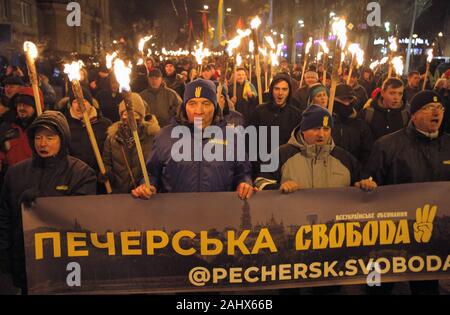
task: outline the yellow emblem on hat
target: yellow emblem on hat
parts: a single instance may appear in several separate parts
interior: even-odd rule
[[[433,100],[436,104],[439,100],[437,96],[434,96]]]
[[[323,127],[328,127],[329,125],[329,117],[327,116],[325,116],[323,122]]]
[[[197,87],[195,92],[195,96],[196,98],[200,98],[201,96],[202,87]]]

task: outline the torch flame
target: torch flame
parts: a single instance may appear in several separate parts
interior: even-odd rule
[[[114,71],[118,84],[119,82],[121,92],[128,92],[131,90],[130,87],[130,80],[131,68],[126,66],[124,62],[120,59],[116,59],[114,62]]]
[[[145,37],[140,39],[139,43],[138,48],[141,53],[143,53],[145,44],[151,39],[152,39],[153,36],[147,36]]]
[[[377,67],[381,64],[380,61],[376,60],[377,61],[372,62],[369,67],[370,67],[371,70],[374,71],[376,67]]]
[[[143,59],[141,58],[140,58],[137,63],[137,65],[143,65],[144,63]]]
[[[349,46],[348,50],[351,54],[352,56],[356,58],[356,63],[357,61],[358,66],[362,66],[362,65],[364,62],[364,51],[361,49],[359,44],[354,43]]]
[[[242,60],[243,61],[241,56],[239,53],[236,58],[236,63],[239,68],[242,64]]]
[[[203,59],[206,57],[207,57],[211,56],[211,52],[206,47],[204,50],[203,45],[203,44],[204,43],[200,42],[199,47],[198,49],[196,46],[194,48],[195,50],[193,54],[195,57],[198,64],[200,65],[203,63]]]
[[[404,66],[404,65],[403,61],[402,56],[397,56],[392,59],[392,63],[395,73],[400,76],[403,74]]]
[[[28,53],[32,59],[36,59],[38,55],[38,53],[37,48],[35,44],[29,41],[25,41],[27,42],[24,42],[24,52]]]
[[[313,39],[314,38],[310,37],[308,42],[306,46],[305,53],[306,55],[309,54],[311,48],[313,44]]]
[[[274,50],[276,49],[276,46],[272,37],[270,36],[266,36],[265,39],[273,51]]]
[[[78,62],[73,61],[71,64],[65,64],[64,67],[64,74],[65,72],[68,76],[70,81],[74,81],[75,80],[79,81],[81,80],[81,76],[80,71],[83,66],[84,68],[84,63],[80,60],[76,61]]]
[[[356,52],[356,62],[360,68],[363,65],[364,61],[364,50],[360,49]]]
[[[348,50],[351,54],[353,56],[355,56],[357,53],[359,49],[359,44],[354,43],[354,44],[349,45]]]
[[[227,51],[230,57],[231,56],[233,55],[233,50],[239,47],[240,44],[242,39],[249,36],[251,33],[252,32],[248,29],[244,31],[243,31],[239,29],[237,31],[238,35],[234,38],[228,42],[228,46]]]
[[[319,53],[318,51],[317,57],[317,61],[319,61],[323,58],[322,57],[324,54],[321,50]]]
[[[357,53],[356,54],[356,60],[359,67],[361,67],[363,65],[364,61],[364,51],[362,49],[358,49]]]
[[[107,54],[106,57],[106,65],[108,69],[111,69],[112,67],[113,62],[116,57],[117,57],[118,53],[116,52],[112,53],[114,54]]]
[[[240,35],[236,36],[236,37],[229,41],[227,51],[230,57],[231,56],[233,55],[233,50],[239,47],[241,41],[241,37]]]
[[[391,43],[389,47],[389,49],[393,52],[397,52],[398,48],[397,42],[397,38],[393,38]]]
[[[277,45],[277,50],[276,54],[279,56],[281,56],[283,47],[284,46],[284,42],[281,43]]]
[[[380,63],[381,65],[386,64],[389,59],[389,57],[385,57],[381,59]]]
[[[237,32],[240,37],[241,35],[241,38],[243,38],[247,37],[251,35],[251,30],[249,29],[245,29],[247,30],[243,31],[239,29],[238,28]]]
[[[337,38],[340,43],[342,49],[344,48],[347,42],[347,34],[346,21],[343,19],[339,19],[332,24],[333,35],[337,36]]]
[[[329,54],[329,50],[327,46],[327,43],[324,41],[320,41],[320,44],[324,53],[328,55]]]
[[[260,47],[259,46],[259,51],[265,58],[267,55],[267,48],[264,48],[264,49]]]
[[[278,57],[276,53],[271,52],[270,54],[271,58],[271,62],[272,66],[279,66],[279,62]]]
[[[251,22],[251,28],[255,30],[260,26],[262,22],[260,18],[257,15]]]
[[[432,62],[434,56],[433,55],[433,49],[429,49],[427,52],[427,57],[428,55],[427,60],[427,62],[430,63]]]

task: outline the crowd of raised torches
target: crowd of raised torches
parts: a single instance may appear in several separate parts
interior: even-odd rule
[[[236,90],[236,74],[237,68],[242,66],[247,67],[250,79],[253,74],[253,64],[257,74],[257,80],[261,78],[261,64],[265,65],[264,77],[265,81],[264,90],[266,92],[276,71],[275,67],[279,66],[284,44],[283,37],[277,44],[273,37],[268,35],[262,35],[263,40],[259,43],[259,28],[262,22],[259,17],[255,17],[250,23],[251,29],[237,30],[236,36],[227,41],[225,52],[229,60],[228,64],[234,65],[233,78],[233,96]],[[348,43],[346,19],[336,18],[332,24],[332,32],[338,41],[334,54],[330,54],[330,50],[325,40],[314,41],[313,38],[309,38],[305,46],[303,61],[301,85],[303,82],[314,44],[318,44],[318,49],[314,60],[318,63],[322,63],[324,67],[322,83],[326,85],[326,78],[328,58],[333,58],[334,62],[333,68],[330,72],[334,71],[336,75],[332,79],[331,93],[333,94],[333,80],[337,84],[337,77],[343,74],[343,63],[347,57],[350,62],[347,83],[349,83],[353,72],[364,64],[364,51],[358,43]],[[198,66],[198,72],[201,73],[205,62],[211,56],[221,56],[224,52],[211,50],[198,40],[192,52],[185,49],[171,50],[162,49],[153,53],[162,61],[172,58],[193,56]],[[371,70],[378,71],[384,64],[389,63],[389,74],[402,75],[404,64],[403,58],[395,55],[398,48],[397,39],[391,39],[389,56],[370,64]],[[147,35],[139,41],[139,50],[143,53],[145,44],[153,38]],[[262,94],[263,90],[258,84],[258,94]],[[144,53],[138,63],[143,64]],[[147,56],[151,56],[152,52],[149,48]],[[258,62],[262,56],[262,63]]]
[[[236,89],[236,72],[238,67],[246,67],[250,78],[253,77],[253,69],[255,69],[258,93],[262,102],[263,91],[261,82],[261,65],[264,65],[265,92],[266,91],[279,65],[284,45],[284,36],[273,31],[271,35],[263,34],[259,29],[262,23],[260,17],[254,17],[250,23],[250,29],[238,29],[235,37],[227,41],[225,51],[214,51],[205,46],[203,42],[197,41],[192,51],[181,48],[177,50],[168,50],[163,47],[160,51],[154,48],[155,44],[151,44],[153,49],[145,49],[153,39],[152,35],[145,36],[139,40],[138,45],[139,55],[135,61],[137,65],[142,65],[147,57],[157,56],[161,62],[172,58],[191,57],[198,64],[198,73],[201,74],[202,68],[211,56],[221,56],[225,53],[227,57],[226,65],[234,65],[234,96]],[[315,55],[314,61],[323,65],[323,77],[319,80],[326,85],[326,74],[331,73],[330,109],[333,109],[335,87],[343,73],[343,64],[346,58],[349,62],[347,84],[349,84],[353,73],[364,64],[364,51],[358,43],[349,43],[347,32],[350,28],[344,18],[334,18],[331,29],[336,41],[334,49],[329,50],[333,43],[322,39],[314,40],[311,36],[304,46],[301,86],[303,84],[304,76],[307,71],[308,63]],[[404,71],[404,59],[401,55],[397,55],[398,47],[398,38],[389,38],[389,51],[388,56],[372,61],[369,66],[376,74],[384,65],[388,65],[388,77],[396,76],[401,77]],[[37,74],[34,64],[37,54],[36,45],[27,41],[24,45],[32,86],[37,89],[38,83]],[[121,56],[117,50],[106,55],[106,65],[108,69],[112,69],[115,62]],[[429,49],[427,53],[427,77],[430,65],[433,58],[433,50]],[[327,69],[329,57],[333,59],[333,69]],[[37,96],[35,101],[39,104],[40,100]],[[318,46],[315,54],[314,46]],[[425,78],[424,87],[427,82]]]
[[[262,103],[261,65],[259,56],[263,56],[265,67],[265,88],[268,89],[268,69],[270,69],[270,77],[272,81],[275,71],[275,67],[279,66],[284,44],[282,34],[277,44],[272,36],[263,36],[264,40],[259,43],[259,28],[262,22],[259,17],[255,17],[250,23],[251,29],[242,30],[238,29],[236,36],[227,42],[226,52],[228,56],[227,67],[231,59],[234,64],[234,88],[233,95],[236,96],[236,72],[238,67],[247,65],[251,79],[254,63],[258,90],[259,102]],[[329,110],[333,111],[336,88],[342,74],[342,67],[346,56],[350,56],[350,64],[347,83],[349,83],[354,69],[361,67],[364,63],[364,52],[358,43],[348,43],[347,28],[347,22],[341,18],[336,18],[332,24],[332,33],[336,39],[334,54],[330,56],[330,50],[325,40],[314,41],[311,37],[306,44],[303,58],[302,83],[304,78],[313,45],[318,43],[318,50],[314,60],[318,63],[322,63],[324,67],[322,82],[326,85],[326,78],[328,58],[333,58],[329,104]],[[118,51],[106,54],[106,67],[113,71],[118,82],[126,104],[129,124],[134,136],[146,185],[150,184],[147,173],[134,118],[130,84],[132,68],[131,60],[127,64],[121,59]],[[137,59],[136,64],[141,65],[147,57],[156,56],[162,61],[175,57],[193,57],[198,65],[198,69],[200,74],[204,63],[211,56],[222,56],[224,51],[212,51],[201,42],[197,41],[193,51],[180,48],[176,50],[167,50],[163,47],[161,51],[149,49],[145,50],[146,45],[152,40],[153,36],[149,35],[140,39],[138,45],[140,55]],[[80,82],[81,78],[81,70],[84,66],[83,62],[79,60],[64,65],[64,71],[68,76],[73,93],[82,112],[87,131],[101,173],[106,174],[104,165],[84,102],[84,97]],[[390,38],[389,55],[371,62],[369,66],[376,74],[384,65],[388,64],[388,78],[394,73],[400,78],[404,72],[404,63],[403,56],[397,55],[398,47],[398,38]],[[30,80],[32,86],[38,114],[42,113],[39,92],[39,80],[35,65],[35,61],[38,56],[38,50],[34,43],[26,41],[23,47],[26,59]],[[426,85],[431,63],[433,59],[433,49],[428,49],[426,71],[423,89]],[[111,185],[107,180],[105,184],[108,193],[111,193]],[[220,89],[226,80],[222,80],[219,86]]]

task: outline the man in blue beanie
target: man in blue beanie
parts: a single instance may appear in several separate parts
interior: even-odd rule
[[[164,127],[156,138],[151,155],[146,165],[150,176],[151,185],[150,189],[143,185],[132,191],[132,195],[136,198],[147,199],[157,193],[206,192],[215,192],[236,191],[241,199],[249,199],[254,191],[251,178],[251,164],[247,161],[237,161],[237,141],[233,141],[234,149],[234,160],[230,160],[227,154],[228,145],[233,145],[224,137],[230,135],[217,102],[216,87],[212,81],[199,79],[190,83],[186,86],[183,102],[179,109],[176,119],[168,126]],[[237,137],[238,133],[232,133],[232,137]],[[212,156],[204,157],[210,151]]]
[[[261,173],[255,181],[255,186],[261,190],[267,189],[271,190],[279,189],[284,193],[292,193],[301,189],[326,188],[334,188],[355,186],[368,191],[373,190],[378,186],[371,179],[361,180],[361,168],[357,160],[348,152],[334,144],[331,134],[334,123],[332,115],[325,109],[316,105],[311,105],[303,114],[302,122],[293,132],[290,140],[287,144],[280,147],[279,152],[280,165],[277,171],[272,173]]]

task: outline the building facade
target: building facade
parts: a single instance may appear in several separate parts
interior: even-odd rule
[[[68,3],[73,1],[65,0],[0,0],[0,54],[10,58],[19,53],[25,40],[35,41],[41,51],[46,51],[61,55],[67,55],[74,52],[86,55],[96,55],[101,54],[106,44],[110,42],[111,37],[110,8],[109,0],[83,0],[75,1],[80,5],[81,13],[81,21],[80,26],[69,26],[66,19],[71,12],[67,10]]]
[[[39,38],[38,27],[38,9],[35,0],[29,0],[13,1],[11,0],[0,0],[0,54],[8,58],[12,58],[23,45],[24,41],[29,40],[37,42]]]

